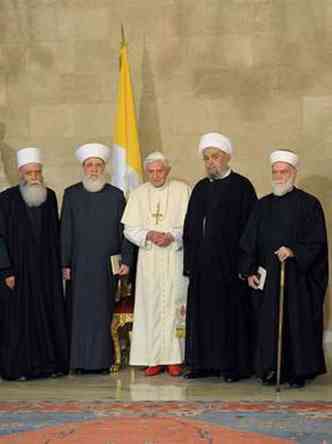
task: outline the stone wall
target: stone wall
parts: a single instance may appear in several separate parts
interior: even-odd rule
[[[78,144],[95,141],[111,144],[118,75],[118,53],[120,41],[120,24],[124,24],[128,42],[143,154],[157,148],[167,153],[174,165],[173,175],[193,183],[204,174],[197,152],[197,144],[200,134],[209,130],[220,130],[231,138],[235,147],[234,168],[252,179],[260,195],[270,191],[269,152],[275,147],[291,147],[301,155],[302,164],[299,185],[319,196],[325,209],[330,235],[332,227],[331,173],[332,169],[332,0],[14,0],[0,0],[0,144],[6,173],[11,183],[16,182],[15,151],[18,147],[33,145],[41,146],[45,155],[45,173],[48,183],[55,188],[60,198],[64,187],[80,179],[80,169],[72,153]],[[332,318],[332,310],[328,309],[328,318]]]

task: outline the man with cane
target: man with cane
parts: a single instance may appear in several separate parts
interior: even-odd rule
[[[264,384],[275,384],[277,380],[277,368],[282,382],[288,382],[291,388],[303,388],[306,381],[326,372],[325,362],[322,345],[323,331],[323,305],[328,279],[328,251],[326,229],[324,216],[320,203],[317,198],[294,186],[299,164],[298,156],[290,150],[277,150],[272,153],[270,158],[272,167],[272,193],[259,200],[250,218],[240,243],[242,254],[240,265],[240,276],[247,278],[249,286],[253,289],[252,296],[256,321],[254,366],[256,374]]]

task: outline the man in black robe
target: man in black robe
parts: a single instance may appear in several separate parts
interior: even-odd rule
[[[111,331],[111,327],[117,284],[117,278],[112,271],[110,258],[121,253],[122,261],[119,272],[120,276],[128,273],[132,258],[132,245],[123,238],[123,227],[121,223],[121,219],[125,204],[123,192],[107,183],[104,176],[105,164],[110,156],[110,149],[104,145],[93,143],[81,146],[76,152],[76,156],[82,164],[84,176],[82,181],[66,189],[64,195],[61,222],[62,249],[64,276],[71,288],[66,294],[70,307],[71,338],[70,357],[70,369],[77,373],[108,373],[113,360]]]
[[[257,332],[255,356],[255,372],[264,384],[274,384],[276,379],[277,346],[280,280],[280,263],[285,261],[285,296],[283,331],[283,348],[281,372],[283,381],[288,381],[291,387],[299,388],[304,386],[306,380],[326,371],[322,345],[323,331],[323,305],[328,279],[328,251],[326,229],[323,211],[318,199],[294,186],[298,164],[297,154],[287,150],[277,150],[271,154],[273,192],[258,201],[241,240],[243,255],[240,268],[241,275],[248,278],[249,285],[253,290],[252,298],[256,305]],[[262,289],[259,288],[260,280],[257,274],[258,266],[266,274],[265,283]]]
[[[256,198],[255,190],[248,179],[232,171],[228,166],[232,152],[231,141],[219,133],[209,133],[201,137],[199,149],[202,154],[208,177],[202,180],[193,188],[184,225],[184,274],[190,277],[187,306],[185,363],[192,369],[184,376],[188,378],[198,378],[221,374],[228,383],[250,375],[251,371],[250,358],[250,342],[248,333],[249,323],[248,290],[243,282],[238,279],[238,263],[239,241]]]
[[[35,148],[25,148],[17,152],[17,161],[20,178],[20,185],[8,189],[0,194],[0,236],[4,243],[1,249],[1,280],[0,284],[2,315],[2,330],[0,352],[0,367],[1,376],[6,379],[27,379],[68,373],[68,353],[61,268],[59,244],[59,223],[56,197],[54,192],[43,185],[42,168],[39,149]],[[4,260],[8,251],[8,261]]]

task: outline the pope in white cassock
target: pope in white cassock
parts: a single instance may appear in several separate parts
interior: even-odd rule
[[[190,194],[190,187],[184,183],[176,180],[168,180],[170,168],[168,161],[162,153],[154,152],[145,159],[144,166],[148,181],[131,192],[122,220],[125,225],[124,233],[127,239],[139,247],[136,282],[134,319],[130,357],[130,365],[147,366],[145,372],[146,376],[153,376],[162,372],[165,368],[171,376],[179,376],[182,372],[182,365],[184,358],[184,328],[187,288],[187,278],[183,276],[182,230]]]

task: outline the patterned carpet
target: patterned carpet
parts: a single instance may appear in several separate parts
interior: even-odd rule
[[[68,402],[62,403],[54,402],[1,402],[0,407],[0,444],[75,444],[161,444],[165,443],[178,444],[213,444],[217,443],[230,444],[253,444],[257,443],[270,444],[294,443],[309,444],[332,444],[332,403],[322,402],[292,402],[288,403],[266,402],[135,402],[131,403],[117,402]]]

